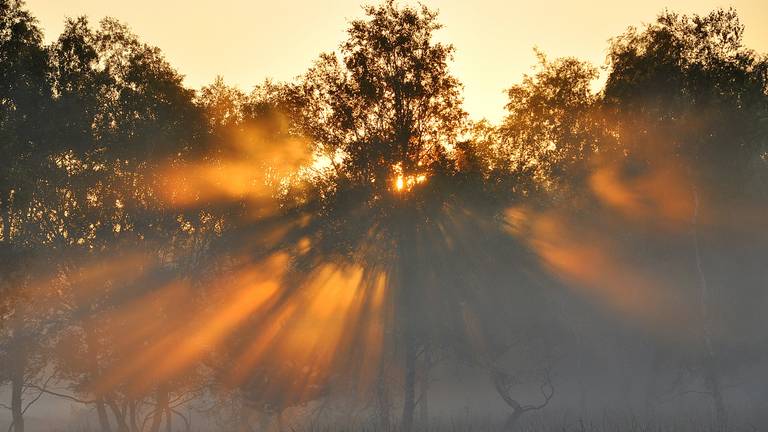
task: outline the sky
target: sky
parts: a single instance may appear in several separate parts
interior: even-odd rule
[[[28,7],[39,21],[49,42],[62,31],[65,17],[86,15],[95,23],[109,15],[128,24],[143,41],[161,48],[172,65],[185,77],[185,85],[196,88],[210,83],[220,74],[227,83],[248,90],[265,79],[289,80],[303,73],[322,52],[335,50],[344,39],[348,21],[363,16],[361,6],[366,0],[314,0],[292,1],[226,0],[209,1],[147,0],[26,0]],[[629,26],[652,22],[664,8],[677,12],[704,14],[716,7],[735,7],[745,25],[745,44],[759,52],[768,52],[768,2],[761,0],[650,0],[621,3],[613,0],[583,1],[424,0],[423,4],[440,11],[439,20],[445,26],[437,35],[440,41],[452,43],[456,49],[452,71],[464,84],[465,108],[473,118],[497,121],[503,117],[506,98],[504,90],[521,80],[523,74],[532,72],[536,59],[532,48],[537,47],[550,57],[573,56],[603,66],[609,39],[620,34]]]

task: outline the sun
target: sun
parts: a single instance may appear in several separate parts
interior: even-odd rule
[[[426,182],[428,178],[427,174],[423,172],[418,172],[409,174],[403,173],[402,163],[397,163],[392,166],[393,172],[392,182],[393,186],[393,191],[397,193],[409,192],[416,186]],[[420,162],[419,166],[421,166]]]
[[[408,192],[412,190],[415,186],[427,182],[427,174],[422,174],[404,175],[400,174],[395,177],[394,182],[394,188],[395,192]]]

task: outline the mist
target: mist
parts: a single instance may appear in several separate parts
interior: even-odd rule
[[[450,73],[455,48],[433,37],[442,28],[437,11],[390,1],[364,6],[339,45],[321,54],[305,73],[288,82],[265,81],[245,92],[220,78],[200,89],[188,88],[160,49],[143,41],[124,23],[108,18],[96,24],[83,17],[67,19],[62,34],[47,45],[32,12],[19,0],[0,0],[0,426],[12,431],[556,431],[755,431],[768,429],[768,267],[768,57],[742,45],[743,26],[733,9],[718,9],[701,16],[662,11],[651,24],[626,23],[628,30],[607,42],[607,63],[597,66],[573,57],[551,59],[541,50],[530,75],[510,78],[504,117],[500,122],[477,121],[463,108],[463,84]]]

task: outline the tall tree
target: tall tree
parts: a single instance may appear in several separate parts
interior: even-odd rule
[[[701,319],[698,334],[701,342],[694,368],[698,371],[712,399],[715,427],[719,430],[728,429],[728,422],[723,380],[727,355],[725,294],[708,269],[710,262],[717,262],[719,266],[733,266],[730,249],[717,239],[718,230],[725,228],[734,214],[725,215],[725,209],[740,207],[764,196],[765,161],[763,136],[765,125],[760,120],[768,108],[768,61],[742,45],[743,27],[735,11],[719,9],[703,16],[689,16],[666,12],[661,14],[655,22],[639,30],[632,28],[614,40],[609,51],[609,73],[604,92],[603,104],[610,119],[615,122],[621,155],[616,162],[625,167],[627,173],[657,172],[665,167],[676,172],[678,186],[688,192],[681,199],[685,203],[691,236],[684,246],[692,260],[691,271],[696,277]],[[736,290],[750,290],[749,286],[732,279],[727,282],[729,297],[734,296]],[[713,221],[718,219],[720,226],[713,229]]]
[[[512,291],[503,292],[496,273],[470,268],[474,264],[486,269],[506,268],[513,284],[521,283],[521,274],[516,272],[526,261],[518,243],[505,234],[496,217],[504,204],[488,195],[482,166],[477,147],[461,143],[468,124],[461,103],[461,85],[448,71],[453,49],[432,39],[439,27],[436,13],[424,7],[401,7],[391,0],[376,6],[365,7],[366,19],[352,21],[339,55],[326,53],[287,96],[296,132],[309,140],[310,151],[323,161],[311,170],[294,202],[288,194],[286,208],[307,217],[281,244],[294,253],[293,267],[300,273],[287,281],[297,287],[326,263],[352,264],[363,268],[362,286],[369,304],[380,275],[386,276],[387,307],[393,310],[391,340],[397,364],[402,365],[403,396],[401,427],[405,431],[413,429],[416,398],[418,360],[424,349],[459,345],[456,340],[483,336],[467,330],[463,317],[469,310],[486,317],[503,317],[489,312],[510,299]],[[487,302],[491,296],[478,293],[480,285],[499,294],[498,302]],[[311,248],[289,247],[300,243],[305,238]],[[516,261],[514,266],[499,259],[500,255]],[[480,333],[492,318],[474,328]],[[365,347],[365,340],[350,345]],[[345,351],[347,359],[356,357]]]
[[[340,47],[341,57],[325,53],[305,77],[303,91],[307,101],[304,110],[307,121],[305,131],[313,141],[316,150],[330,160],[334,170],[332,189],[322,204],[333,226],[341,226],[348,234],[326,240],[357,237],[356,243],[367,240],[364,225],[378,227],[392,246],[381,258],[394,260],[394,294],[404,352],[404,396],[401,428],[410,431],[414,422],[417,351],[425,342],[417,329],[419,284],[417,277],[416,239],[426,216],[422,211],[427,197],[419,194],[405,194],[423,180],[437,184],[439,173],[450,168],[447,154],[457,140],[465,118],[461,105],[460,84],[447,69],[454,48],[433,41],[433,33],[440,28],[436,13],[426,8],[399,7],[393,0],[380,5],[366,7],[367,20],[353,20],[348,31],[348,39]],[[349,218],[361,213],[366,215],[364,220],[355,221]]]
[[[0,217],[2,221],[0,252],[3,313],[7,320],[3,324],[7,372],[4,378],[12,381],[11,402],[14,431],[24,431],[23,404],[23,392],[28,379],[34,374],[33,359],[39,322],[34,321],[29,288],[32,268],[30,260],[45,242],[44,221],[48,211],[43,204],[43,191],[47,190],[50,148],[45,138],[45,117],[50,106],[50,90],[47,79],[48,71],[46,51],[42,45],[42,35],[35,20],[18,0],[2,0],[0,4],[0,159],[4,162],[0,176]]]

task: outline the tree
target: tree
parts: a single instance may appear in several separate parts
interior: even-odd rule
[[[359,223],[348,218],[361,211],[368,216],[365,225],[377,227],[391,244],[380,259],[395,259],[396,277],[394,294],[405,358],[404,401],[401,428],[406,431],[412,428],[415,405],[416,355],[424,337],[417,329],[418,304],[417,260],[414,240],[425,218],[420,207],[425,206],[426,195],[408,190],[419,188],[422,180],[438,184],[439,172],[451,169],[447,153],[457,140],[465,115],[461,108],[460,84],[447,70],[453,47],[431,41],[433,33],[440,28],[435,13],[425,8],[398,7],[392,0],[379,5],[364,8],[369,19],[352,21],[348,31],[349,39],[340,46],[342,58],[325,53],[305,77],[302,91],[307,100],[303,110],[306,120],[304,132],[311,138],[317,152],[329,159],[333,167],[331,189],[320,204],[327,217],[328,228],[342,227],[346,234],[327,232],[322,240],[335,242],[342,237],[356,242],[341,247],[357,248],[368,234]],[[374,261],[366,263],[373,268],[382,265]]]
[[[609,130],[600,113],[599,96],[592,91],[592,83],[598,76],[597,71],[592,65],[574,58],[561,58],[550,62],[541,51],[536,51],[539,62],[538,69],[535,74],[525,76],[520,84],[512,86],[507,92],[509,99],[506,108],[508,113],[499,128],[500,144],[506,148],[511,160],[532,171],[531,173],[544,188],[556,194],[569,194],[567,199],[576,199],[575,193],[582,191],[600,152],[605,152],[611,148]]]
[[[302,179],[304,185],[285,197],[286,215],[304,220],[266,250],[285,249],[293,255],[286,296],[301,297],[301,288],[328,264],[362,267],[361,288],[366,294],[364,304],[372,303],[377,280],[386,280],[386,306],[393,311],[393,322],[386,322],[394,349],[382,355],[394,356],[402,366],[403,397],[401,429],[413,429],[419,352],[428,346],[432,349],[465,346],[456,340],[482,337],[464,328],[463,314],[474,308],[484,319],[474,330],[480,333],[504,320],[499,309],[520,292],[504,291],[499,273],[509,276],[512,284],[528,284],[519,269],[530,263],[520,244],[507,234],[497,217],[508,201],[491,197],[478,147],[461,143],[468,122],[461,106],[460,85],[447,69],[453,48],[432,41],[433,33],[440,28],[435,13],[426,8],[401,7],[392,1],[364,8],[368,19],[353,21],[338,55],[324,53],[298,86],[285,92],[292,130],[309,140],[310,150],[324,162]],[[339,360],[335,370],[354,370],[355,349],[367,346],[362,329],[354,329],[347,347],[337,347]],[[479,294],[480,286],[500,295],[496,302],[488,302],[491,293]],[[311,246],[301,248],[301,239]],[[511,266],[500,257],[516,262]]]
[[[0,4],[0,158],[3,162],[3,169],[0,175],[0,216],[2,220],[0,259],[2,270],[0,280],[2,297],[3,331],[5,350],[4,369],[8,373],[2,378],[11,381],[11,403],[14,431],[24,431],[24,418],[23,393],[27,382],[38,373],[40,365],[35,361],[37,346],[36,333],[42,330],[40,319],[33,310],[31,282],[32,260],[46,240],[44,219],[47,215],[43,202],[50,178],[47,171],[51,165],[48,143],[45,139],[45,128],[41,126],[50,106],[50,90],[47,79],[48,70],[46,52],[42,45],[42,36],[33,17],[23,7],[23,3],[16,0],[2,0]]]
[[[697,286],[702,306],[700,336],[702,342],[699,367],[708,392],[712,397],[715,426],[719,431],[728,427],[722,380],[725,353],[716,341],[724,338],[724,310],[717,307],[723,303],[706,269],[707,260],[717,260],[721,266],[730,261],[726,247],[714,241],[715,233],[702,231],[701,218],[713,218],[720,209],[739,206],[763,194],[760,178],[765,172],[764,164],[759,162],[765,150],[759,136],[764,136],[760,119],[768,106],[768,62],[742,45],[743,27],[734,10],[721,9],[704,16],[688,16],[665,12],[640,31],[632,28],[613,41],[608,55],[610,71],[605,87],[603,104],[608,115],[617,125],[619,143],[626,157],[619,158],[618,163],[635,172],[653,172],[666,165],[679,173],[678,178],[690,192],[686,198],[692,239],[686,247],[694,258]],[[730,281],[730,297],[738,286]]]
[[[605,88],[604,104],[617,122],[630,132],[620,136],[624,146],[642,163],[654,163],[652,152],[673,156],[691,172],[692,181],[704,184],[715,192],[729,194],[740,189],[751,193],[755,189],[741,187],[750,184],[750,178],[763,170],[755,164],[764,150],[759,136],[764,125],[760,120],[766,109],[766,89],[768,85],[768,62],[742,44],[743,27],[735,11],[719,9],[705,16],[687,16],[666,12],[642,31],[631,29],[613,41],[608,55],[610,71]]]
[[[121,320],[126,315],[138,321],[136,316],[125,311],[137,297],[148,296],[175,271],[192,276],[191,266],[180,263],[186,255],[195,256],[197,243],[188,239],[212,219],[202,212],[185,217],[162,203],[157,192],[162,180],[159,167],[178,162],[201,144],[202,116],[192,99],[193,93],[181,85],[181,78],[163,59],[160,51],[142,43],[124,26],[112,20],[105,20],[97,31],[91,30],[85,17],[67,21],[64,32],[51,47],[51,85],[54,91],[51,141],[57,144],[51,157],[57,168],[55,189],[57,198],[46,203],[54,209],[55,233],[65,253],[55,264],[63,276],[57,307],[65,316],[55,337],[60,351],[55,359],[59,379],[67,382],[74,395],[70,399],[95,404],[101,430],[111,430],[109,409],[120,432],[136,427],[139,401],[147,397],[146,393],[136,394],[127,383],[104,387],[106,375],[137,357],[137,346],[121,342],[121,335],[132,331],[135,324]],[[156,385],[157,406],[146,417],[152,419],[152,429],[157,430],[163,417],[170,419],[173,409],[168,393],[175,391],[169,379]],[[156,245],[155,260],[142,261],[129,275],[119,261],[136,262],[136,253],[148,244]],[[162,330],[169,332],[173,327],[169,305],[165,305],[154,317]],[[164,335],[156,333],[146,336],[139,345],[156,343]],[[77,354],[72,353],[73,346],[80,348]]]

